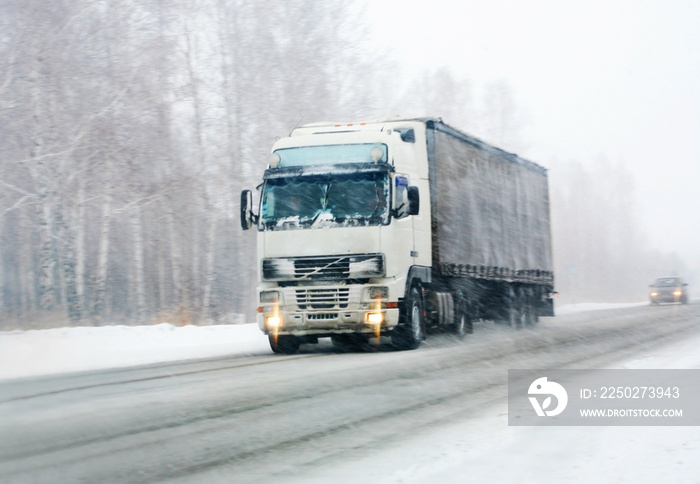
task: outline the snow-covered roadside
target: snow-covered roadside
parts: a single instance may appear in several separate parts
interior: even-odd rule
[[[562,306],[557,306],[554,312],[558,315],[562,315],[580,312],[598,310],[622,308],[626,307],[645,306],[650,304],[647,300],[642,302],[634,303],[582,303],[570,304]]]
[[[0,332],[0,379],[4,379],[129,366],[152,363],[212,357],[249,355],[270,353],[267,339],[259,330],[256,324],[176,327],[168,323],[151,326],[117,326],[64,328],[41,330]],[[558,314],[641,305],[646,303],[630,304],[580,304],[556,308]]]
[[[270,352],[268,341],[255,324],[177,327],[169,324],[160,324],[152,326],[114,326],[62,328],[41,330],[0,332],[0,379],[14,378],[120,367],[160,362],[235,355],[265,354]]]

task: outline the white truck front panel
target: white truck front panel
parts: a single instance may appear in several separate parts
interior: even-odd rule
[[[394,327],[398,321],[398,300],[404,296],[406,276],[412,262],[413,241],[410,235],[410,218],[399,221],[409,229],[409,236],[398,237],[396,227],[387,226],[315,229],[274,232],[259,232],[259,291],[277,291],[278,301],[266,303],[261,300],[258,321],[261,329],[266,332],[265,317],[275,313],[282,318],[283,332],[292,331],[296,334],[312,333],[322,329],[352,332],[373,330],[365,321],[367,312],[381,310],[385,315],[384,328]],[[386,287],[386,298],[380,301],[369,298],[366,289],[370,287]],[[345,280],[324,280],[322,271],[347,271]],[[381,257],[381,270],[375,273],[374,261]],[[355,283],[356,278],[366,280],[365,284]]]

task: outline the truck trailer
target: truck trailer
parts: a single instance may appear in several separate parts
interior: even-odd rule
[[[319,123],[300,126],[273,144],[260,186],[256,211],[252,190],[241,192],[241,228],[257,227],[257,321],[275,353],[295,353],[302,343],[317,343],[319,338],[330,337],[335,345],[360,348],[374,338],[390,337],[392,345],[401,350],[416,349],[432,331],[451,331],[459,337],[472,333],[475,320],[494,320],[517,328],[535,324],[540,316],[553,316],[554,284],[547,171],[540,166],[447,125],[439,118],[397,118],[356,123]]]

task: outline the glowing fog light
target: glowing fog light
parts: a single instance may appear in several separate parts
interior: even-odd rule
[[[270,327],[276,328],[280,326],[281,324],[281,320],[280,316],[276,315],[271,315],[266,317],[266,324]]]
[[[678,290],[676,290],[675,292],[674,290],[674,295],[678,297],[680,297],[682,295],[682,291]]]
[[[655,297],[659,294],[658,293],[654,291],[655,292],[651,292],[651,297]]]
[[[373,325],[381,325],[384,321],[384,315],[383,313],[373,312],[367,312],[366,315],[365,319],[366,323]]]

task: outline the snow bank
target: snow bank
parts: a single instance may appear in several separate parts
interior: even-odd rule
[[[261,333],[256,324],[176,327],[170,324],[160,324],[152,326],[120,326],[64,328],[41,330],[0,332],[0,379],[109,368],[178,360],[235,355],[257,354],[270,352],[267,338]]]
[[[632,303],[581,303],[564,305],[555,307],[555,315],[561,315],[596,310],[614,309],[621,308],[650,305],[648,301]]]

